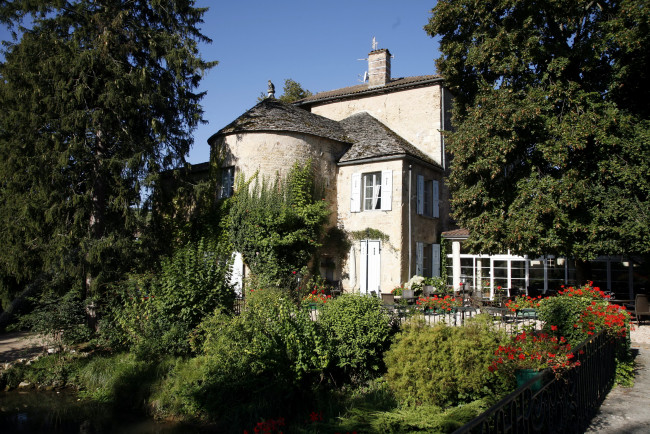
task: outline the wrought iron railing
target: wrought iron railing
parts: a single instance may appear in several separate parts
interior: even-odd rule
[[[558,379],[550,369],[542,372],[512,393],[505,397],[485,412],[456,431],[455,434],[474,433],[583,433],[613,384],[615,373],[615,359],[616,343],[603,332],[585,341],[572,351],[580,365],[566,372]],[[534,391],[538,386],[540,380],[543,384],[539,390]]]
[[[480,314],[486,314],[492,317],[495,328],[503,330],[511,334],[517,334],[524,330],[541,330],[542,323],[536,317],[528,316],[521,316],[507,309],[489,310],[494,308],[461,307],[455,308],[449,312],[439,312],[428,310],[424,310],[421,306],[396,304],[385,306],[389,313],[393,315],[402,323],[414,316],[419,316],[427,325],[434,325],[440,323],[444,323],[451,326],[463,326],[466,320]]]

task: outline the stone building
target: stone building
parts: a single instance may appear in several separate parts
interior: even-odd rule
[[[231,194],[236,173],[271,177],[285,173],[296,161],[303,163],[310,158],[325,189],[326,198],[332,207],[331,223],[351,234],[353,246],[344,258],[322,256],[322,263],[335,264],[321,268],[322,274],[330,280],[340,281],[344,290],[365,293],[388,292],[414,275],[440,276],[440,234],[449,227],[448,190],[444,182],[445,162],[444,139],[440,130],[449,127],[446,108],[451,102],[440,76],[430,75],[395,79],[390,76],[390,51],[382,49],[372,51],[368,56],[369,80],[363,84],[317,94],[293,104],[283,103],[271,97],[262,101],[211,137],[209,141],[214,161],[218,162],[221,181],[218,194],[224,198]]]
[[[301,163],[311,159],[325,189],[326,198],[332,207],[330,225],[339,227],[351,235],[353,246],[345,257],[329,257],[323,252],[321,274],[329,280],[340,282],[344,290],[365,293],[386,293],[415,275],[438,276],[441,270],[441,238],[446,238],[448,247],[446,260],[448,285],[457,290],[464,284],[464,288],[491,290],[499,286],[509,292],[544,292],[575,282],[575,262],[570,258],[547,256],[538,258],[512,255],[508,252],[494,255],[469,253],[462,249],[469,232],[454,225],[450,218],[448,186],[445,181],[448,168],[448,160],[442,130],[451,128],[449,114],[452,98],[440,76],[432,75],[398,78],[391,78],[391,55],[387,49],[373,50],[368,56],[369,81],[353,86],[319,93],[292,104],[283,103],[271,97],[264,100],[209,138],[213,158],[220,170],[219,197],[232,195],[235,173],[272,177],[284,173],[297,161]],[[610,256],[591,261],[595,285],[630,297],[636,292],[644,292],[650,280],[647,264],[642,259]],[[239,260],[236,267],[240,276],[244,274],[245,265]]]

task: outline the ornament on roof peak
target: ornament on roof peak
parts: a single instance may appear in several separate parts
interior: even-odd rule
[[[275,87],[271,81],[272,80],[268,80],[267,98],[275,98]]]

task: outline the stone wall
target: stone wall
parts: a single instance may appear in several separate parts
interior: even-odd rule
[[[338,121],[354,114],[365,111],[382,122],[402,137],[431,157],[435,161],[442,164],[441,131],[441,105],[440,84],[430,86],[351,99],[330,102],[316,103],[311,107],[311,112]],[[446,106],[449,101],[445,101]]]
[[[214,156],[219,167],[234,166],[236,175],[243,173],[248,179],[257,172],[260,176],[273,179],[278,175],[285,176],[296,161],[302,165],[311,158],[317,177],[317,182],[321,184],[325,193],[325,198],[332,206],[331,224],[336,224],[337,178],[337,167],[336,162],[350,146],[333,140],[300,133],[280,132],[248,132],[241,134],[231,134],[218,137],[213,148]]]

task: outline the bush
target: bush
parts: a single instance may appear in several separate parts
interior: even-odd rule
[[[386,311],[382,308],[380,299],[349,294],[345,294],[326,303],[319,311],[318,323],[324,336],[328,336],[334,367],[334,373],[342,373],[345,379],[355,381],[361,381],[378,375],[384,371],[383,354],[390,344],[391,330],[391,320]]]
[[[228,257],[228,252],[224,252],[215,242],[202,239],[197,242],[190,242],[185,246],[175,252],[171,258],[162,262],[160,277],[154,293],[157,298],[163,313],[186,325],[190,329],[196,327],[204,317],[210,314],[218,307],[223,309],[232,310],[235,295],[233,287],[229,284],[230,264],[221,258]]]
[[[172,413],[191,418],[201,418],[217,420],[230,426],[243,426],[253,420],[276,414],[289,415],[295,413],[294,408],[303,405],[302,394],[310,389],[329,362],[323,336],[318,334],[315,324],[304,310],[299,310],[285,291],[265,289],[250,293],[245,310],[238,316],[231,317],[219,312],[205,319],[193,336],[193,347],[201,354],[197,358],[177,363],[166,384],[154,395],[155,407],[163,414]]]
[[[86,322],[85,305],[76,291],[70,291],[61,296],[48,292],[42,295],[33,311],[22,320],[34,332],[44,337],[50,345],[55,345],[60,348],[69,345],[77,344],[88,340],[92,333]]]
[[[591,300],[584,298],[559,295],[542,299],[538,308],[538,318],[545,323],[546,331],[551,332],[557,336],[564,336],[571,345],[575,346],[580,343],[586,338],[586,334],[582,330],[575,327],[582,313],[587,307],[591,305]],[[552,330],[549,328],[552,326],[557,327]]]
[[[108,317],[101,322],[100,327],[103,336],[110,346],[117,348],[126,346],[142,359],[169,355],[186,355],[190,352],[189,337],[192,330],[200,323],[203,318],[212,314],[216,308],[232,312],[235,293],[229,282],[229,265],[227,261],[220,261],[219,257],[227,255],[214,243],[202,239],[197,242],[191,242],[174,253],[172,257],[163,261],[159,277],[151,274],[132,275],[122,285],[117,294],[117,302],[111,307]]]
[[[505,334],[494,329],[488,319],[478,317],[463,327],[451,327],[443,324],[430,327],[421,322],[416,321],[405,327],[403,332],[397,336],[396,341],[386,355],[387,373],[385,377],[396,396],[402,402],[419,405],[426,404],[447,407],[470,402],[478,399],[498,396],[512,389],[511,380],[504,377],[497,378],[489,372],[488,368],[492,362],[494,351],[508,338]]]

